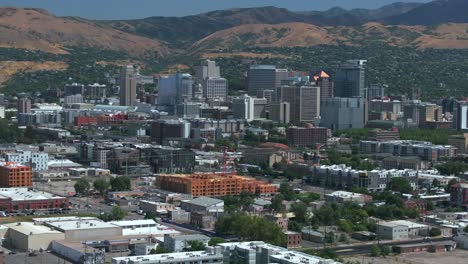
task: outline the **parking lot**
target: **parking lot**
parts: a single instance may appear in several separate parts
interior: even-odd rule
[[[368,256],[360,256],[345,258],[345,261],[351,261],[360,263],[387,264],[438,264],[442,263],[451,264],[464,264],[468,263],[468,251],[464,250],[460,250],[456,250],[451,252],[435,253],[423,252],[417,253],[413,253],[401,254],[396,256],[380,257],[376,258]]]

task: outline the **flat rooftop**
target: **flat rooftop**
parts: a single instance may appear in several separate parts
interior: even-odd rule
[[[397,221],[393,221],[389,222],[392,223],[396,225],[400,225],[407,226],[409,228],[425,228],[429,227],[427,225],[413,222],[404,220],[395,220]]]
[[[195,261],[192,263],[199,263],[200,258],[221,258],[224,256],[221,254],[217,254],[206,251],[195,251],[191,252],[184,252],[161,254],[156,254],[140,256],[118,257],[112,258],[112,263],[127,263],[131,261],[138,263],[158,263],[159,260],[162,264],[169,260],[173,262],[170,263],[176,263],[176,259],[180,261],[180,263],[185,263],[185,261],[191,261],[189,260]]]
[[[118,228],[118,226],[98,220],[81,220],[77,221],[67,221],[49,222],[45,224],[48,226],[53,227],[57,229],[65,232],[66,231],[76,230],[83,229],[92,229],[113,228]]]
[[[14,201],[40,200],[58,199],[62,199],[64,197],[59,196],[49,193],[41,191],[30,190],[27,188],[1,188],[0,191],[0,199],[3,198],[10,198]]]
[[[294,251],[290,251],[286,252],[280,252],[271,256],[270,257],[272,262],[275,262],[275,260],[279,260],[286,261],[289,263],[315,264],[337,264],[341,263],[330,259],[326,259],[316,256],[314,256]]]
[[[63,217],[54,217],[36,218],[32,218],[33,222],[40,222],[44,223],[51,222],[73,221],[95,220],[99,220],[95,217],[86,217],[70,216],[67,216]]]
[[[6,224],[5,226],[16,231],[26,235],[37,234],[60,234],[63,233],[56,230],[53,230],[52,228],[41,225],[38,225],[31,222],[20,222],[16,223]]]
[[[124,236],[139,235],[156,235],[161,236],[167,234],[176,235],[181,233],[170,227],[156,223],[154,220],[148,219],[144,220],[120,221],[112,221],[107,223],[116,226],[123,228],[122,232]]]

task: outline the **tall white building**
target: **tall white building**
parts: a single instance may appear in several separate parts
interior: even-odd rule
[[[220,67],[216,65],[216,61],[206,60],[202,62],[200,66],[196,66],[195,69],[196,75],[195,75],[197,82],[201,83],[201,82],[207,78],[220,78]]]
[[[31,166],[32,170],[35,171],[47,171],[48,169],[48,164],[49,158],[47,153],[38,152],[24,151],[18,151],[15,153],[6,153],[5,156],[5,160],[8,162],[15,162],[19,163],[23,165]]]
[[[240,97],[233,100],[233,110],[234,118],[239,119],[243,119],[249,121],[255,120],[254,119],[254,108],[255,102],[253,97],[246,95],[244,95]]]

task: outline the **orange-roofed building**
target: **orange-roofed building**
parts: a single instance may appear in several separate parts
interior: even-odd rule
[[[316,83],[316,85],[320,87],[320,100],[322,101],[328,98],[329,98],[333,97],[334,93],[333,95],[334,84],[329,75],[324,71],[320,71],[318,75],[314,76],[314,79]]]
[[[17,187],[32,187],[32,170],[30,166],[26,166],[13,162],[0,163],[0,187],[6,188]]]
[[[202,196],[214,196],[239,195],[242,191],[246,191],[258,194],[272,194],[277,192],[277,187],[268,183],[251,178],[239,176],[232,174],[227,175],[217,174],[192,174],[190,175],[158,175],[156,178],[156,184],[160,189],[176,192],[190,194],[195,197]]]

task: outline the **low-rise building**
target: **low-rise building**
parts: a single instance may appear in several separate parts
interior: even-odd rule
[[[53,209],[64,209],[69,207],[69,202],[67,198],[59,196],[49,193],[41,191],[33,190],[26,188],[0,188],[0,210],[5,211],[30,210]]]
[[[302,239],[302,234],[297,232],[287,231],[283,233],[285,234],[287,241],[287,248],[299,248],[301,247]]]
[[[202,242],[205,246],[208,246],[208,241],[209,243],[210,238],[204,235],[196,234],[192,235],[180,235],[176,236],[166,235],[164,237],[164,248],[171,251],[172,252],[181,252],[185,249],[190,247],[190,243],[193,241],[198,241]]]
[[[169,203],[165,203],[152,201],[144,200],[140,200],[139,205],[140,211],[141,209],[144,213],[161,214],[166,214],[170,211],[174,210],[175,209],[175,205]]]
[[[65,234],[65,239],[69,240],[80,241],[89,240],[99,238],[111,237],[122,236],[122,232],[123,228],[119,226],[108,223],[95,219],[90,220],[86,220],[78,219],[80,220],[64,221],[56,221],[48,222],[44,223],[44,225],[54,229],[61,232]]]
[[[224,201],[222,200],[203,196],[187,201],[181,201],[181,208],[186,211],[193,213],[194,212],[210,214],[214,214],[223,213],[224,211]]]
[[[397,222],[381,222],[377,223],[377,232],[379,239],[390,240],[397,240],[408,239],[409,235],[408,227],[405,225],[401,224]]]
[[[372,201],[372,196],[356,193],[344,191],[335,191],[335,192],[328,194],[325,195],[325,200],[329,202],[333,202],[342,203],[350,201],[352,202],[363,203],[368,203]]]
[[[65,234],[45,226],[35,224],[31,222],[20,222],[16,223],[8,224],[4,225],[9,228],[6,235],[7,243],[14,248],[18,249],[22,251],[37,250],[47,250],[53,240],[61,240],[65,238]]]
[[[112,225],[117,226],[122,228],[122,235],[125,236],[146,235],[159,236],[163,236],[167,234],[174,235],[181,233],[172,228],[157,223],[151,219],[143,219],[141,220],[114,221],[107,222]]]

